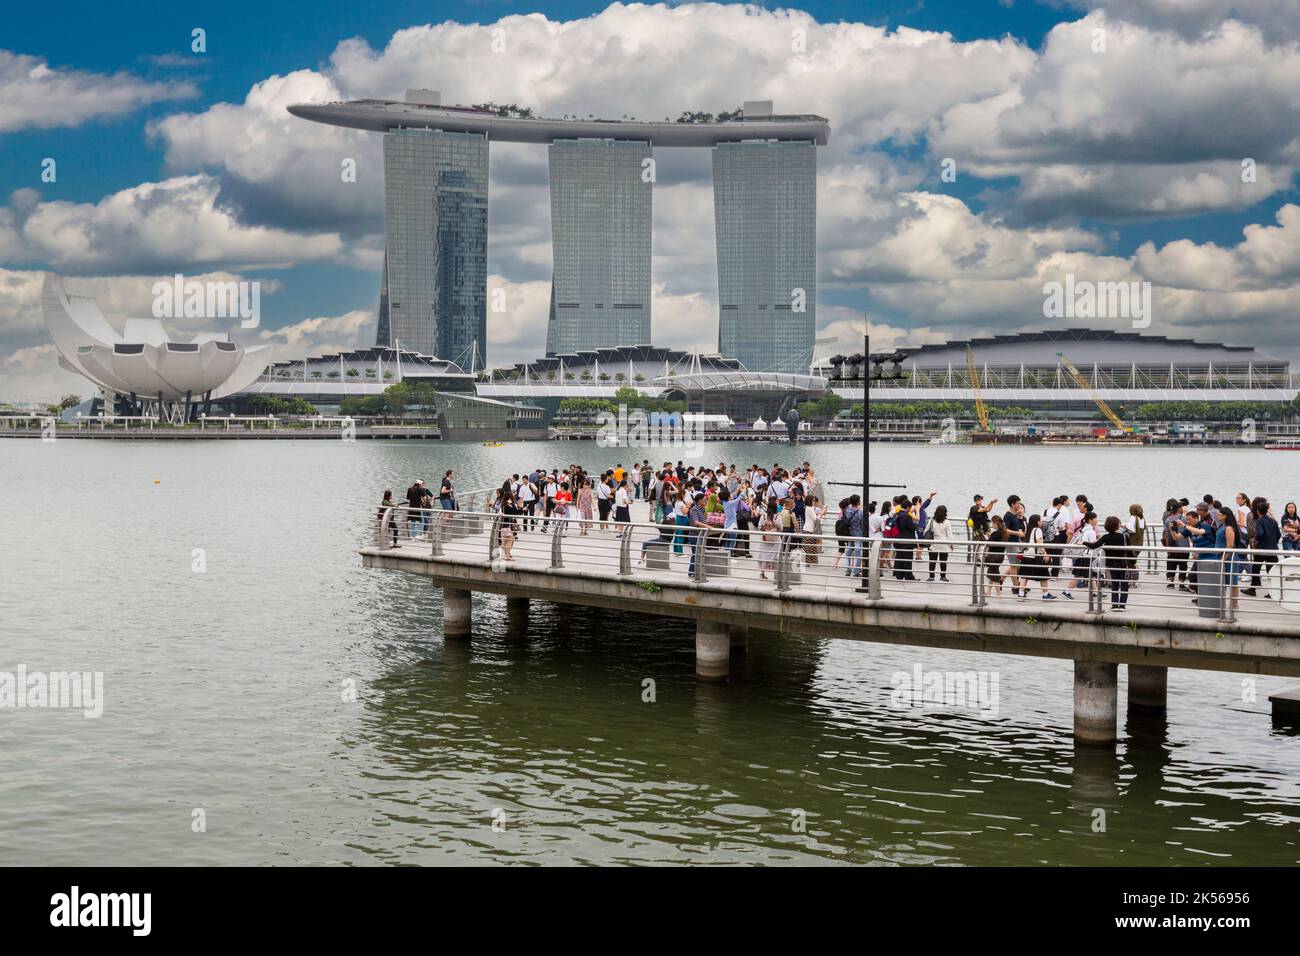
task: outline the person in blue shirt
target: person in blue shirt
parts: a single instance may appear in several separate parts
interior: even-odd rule
[[[864,532],[864,520],[860,496],[856,494],[850,496],[844,514],[849,524],[849,534],[845,546],[846,567],[845,576],[860,576],[863,564]]]
[[[1269,571],[1278,562],[1278,555],[1261,552],[1277,551],[1281,546],[1281,528],[1271,514],[1268,500],[1261,498],[1257,498],[1251,503],[1254,516],[1254,539],[1253,546],[1257,550],[1250,568],[1251,574],[1250,587],[1242,590],[1243,594],[1254,597],[1261,586],[1261,573],[1266,565]],[[1271,593],[1265,592],[1264,597],[1271,597]]]
[[[1242,532],[1238,525],[1232,509],[1224,507],[1219,510],[1220,521],[1215,534],[1215,547],[1221,557],[1223,569],[1223,585],[1229,588],[1233,609],[1237,609],[1239,605],[1238,576],[1244,565],[1242,557],[1245,547]]]

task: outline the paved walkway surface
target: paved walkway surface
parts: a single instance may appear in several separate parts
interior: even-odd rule
[[[1215,609],[1209,616],[1202,616],[1194,593],[1167,586],[1163,555],[1156,555],[1155,570],[1151,570],[1146,554],[1139,559],[1139,580],[1131,586],[1125,610],[1111,610],[1111,592],[1108,586],[1102,591],[1102,619],[1107,623],[1137,621],[1147,624],[1211,624],[1218,618],[1217,605],[1212,598],[1206,605]],[[913,564],[917,581],[899,581],[887,569],[881,577],[881,602],[896,606],[926,607],[949,604],[955,610],[972,604],[971,570],[964,542],[958,542],[949,558],[949,582],[929,581],[928,557]],[[1043,599],[1041,583],[1032,581],[1027,598],[1012,596],[1010,579],[1003,581],[1001,594],[988,594],[987,607],[994,609],[1006,609],[1032,617],[1050,609],[1050,614],[1085,617],[1089,606],[1086,587],[1068,590],[1073,597],[1066,599],[1068,577],[1046,579],[1051,599]],[[1265,576],[1256,596],[1240,595],[1236,621],[1242,624],[1294,628],[1300,638],[1300,590],[1295,583],[1288,585],[1286,606],[1277,599],[1283,592],[1280,583]],[[1249,584],[1248,576],[1242,577],[1243,584]],[[1234,625],[1223,624],[1225,631]]]
[[[836,567],[837,548],[833,538],[826,538],[813,564],[804,549],[796,549],[795,564],[802,572],[787,595],[797,597],[865,602],[866,593],[855,590],[864,580],[845,575],[846,562],[842,557]],[[562,539],[562,558],[565,570],[578,570],[599,577],[618,578],[620,538],[613,520],[603,532],[597,519],[583,536],[580,518],[568,521]],[[630,551],[634,579],[680,584],[689,583],[690,547],[683,545],[680,555],[668,547],[669,570],[651,569],[643,561],[642,544],[659,537],[654,528],[633,527]],[[753,534],[749,557],[732,557],[727,575],[714,573],[711,565],[706,565],[709,585],[742,587],[747,590],[776,590],[775,570],[760,568],[758,558],[759,534]],[[522,531],[512,549],[510,562],[500,556],[498,569],[545,571],[551,564],[552,531],[550,525],[541,530]],[[482,530],[469,536],[444,538],[442,545],[445,558],[489,562],[489,522],[485,518]],[[407,540],[404,516],[399,516],[399,548],[385,551],[390,556],[428,557],[431,547],[429,540]],[[638,500],[630,509],[633,522],[650,523],[649,506]],[[706,550],[718,559],[727,552],[719,547]]]

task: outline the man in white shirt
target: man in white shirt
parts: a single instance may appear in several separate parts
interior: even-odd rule
[[[606,530],[611,506],[611,495],[607,477],[602,476],[596,483],[595,487],[599,518],[601,530]]]
[[[527,517],[520,521],[521,529],[526,529],[535,525],[534,521],[537,496],[535,487],[529,476],[525,475],[520,480],[517,486],[516,496],[520,506]]]

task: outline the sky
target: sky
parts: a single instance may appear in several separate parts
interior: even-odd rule
[[[442,90],[444,103],[512,102],[542,113],[652,118],[735,109],[743,100],[772,99],[779,112],[814,112],[830,119],[831,143],[819,151],[817,312],[823,354],[860,350],[865,328],[873,350],[1072,324],[1129,330],[1135,320],[1121,315],[1070,321],[1044,317],[1045,285],[1053,281],[1150,283],[1150,334],[1244,344],[1300,362],[1300,263],[1300,0],[863,0],[779,5],[353,2],[91,3],[72,0],[55,16],[38,4],[11,5],[0,20],[0,400],[49,399],[88,388],[61,368],[39,314],[39,288],[46,270],[66,276],[71,290],[96,296],[110,316],[149,315],[158,277],[235,278],[261,282],[261,326],[224,329],[245,344],[272,344],[277,360],[372,344],[384,239],[380,136],[297,120],[284,110],[290,103],[401,95],[410,86]],[[489,311],[488,363],[500,367],[543,354],[551,265],[546,149],[526,144],[493,143],[490,163],[489,290],[504,290],[506,311]],[[655,345],[715,351],[718,300],[710,166],[707,150],[657,149],[651,307]],[[340,177],[342,160],[356,160],[356,183]],[[202,29],[205,50],[193,51],[193,30]],[[178,338],[204,329],[173,323]]]

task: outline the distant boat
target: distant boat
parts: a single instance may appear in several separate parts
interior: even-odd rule
[[[1265,443],[1264,448],[1267,450],[1279,450],[1300,451],[1300,438],[1274,441]]]
[[[484,442],[482,443],[484,447],[504,447],[506,443],[499,441],[493,441],[491,442]]]

